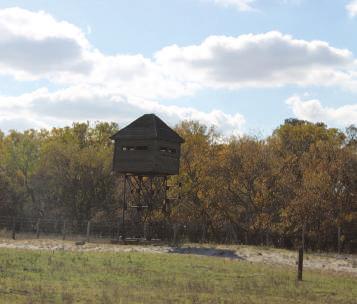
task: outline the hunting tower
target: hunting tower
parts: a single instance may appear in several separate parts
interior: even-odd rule
[[[123,177],[123,203],[121,236],[124,240],[129,233],[137,238],[144,233],[145,238],[145,225],[150,221],[150,217],[154,211],[161,210],[165,213],[168,213],[170,208],[167,193],[168,187],[167,182],[168,176],[179,174],[181,144],[185,141],[178,134],[164,123],[160,118],[153,114],[145,114],[112,136],[111,139],[115,141],[115,145],[113,163],[113,171]],[[135,227],[134,231],[126,228]],[[127,211],[129,216],[125,217]],[[135,225],[127,225],[131,223]]]
[[[180,136],[163,122],[160,118],[153,114],[145,114],[112,136],[111,139],[115,141],[115,148],[113,166],[114,172],[122,174],[151,175],[162,176],[179,174],[180,145],[185,141]]]

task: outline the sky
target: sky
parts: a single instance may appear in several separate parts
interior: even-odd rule
[[[70,125],[75,121],[115,121],[122,127],[144,113],[155,113],[172,126],[183,120],[197,120],[215,128],[225,136],[246,134],[267,136],[287,118],[295,118],[325,123],[329,126],[342,129],[357,122],[357,0],[120,0],[22,0],[0,0],[0,127],[1,131],[47,128]]]

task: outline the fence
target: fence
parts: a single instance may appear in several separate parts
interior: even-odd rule
[[[34,237],[39,238],[44,236],[66,239],[74,239],[85,238],[89,240],[89,238],[96,239],[109,239],[116,238],[120,232],[120,223],[116,222],[104,221],[100,222],[86,221],[81,222],[64,219],[33,218],[27,217],[0,217],[0,231],[2,237],[11,237],[14,239]]]
[[[192,223],[186,223],[175,224],[164,220],[147,223],[134,223],[128,219],[125,223],[125,228],[121,221],[78,221],[66,219],[60,219],[21,217],[10,217],[0,216],[0,237],[5,238],[21,239],[40,238],[49,238],[67,240],[85,240],[93,242],[107,242],[118,239],[124,235],[129,238],[136,238],[157,239],[164,241],[171,242],[185,241],[192,242],[207,242],[212,241],[218,243],[261,245],[265,245],[286,248],[296,248],[301,242],[299,235],[294,236],[290,236],[284,239],[278,235],[254,234],[248,234],[242,231],[238,231],[230,224],[226,224],[216,231],[212,231],[206,230],[200,225]],[[357,240],[351,236],[350,239],[345,240],[341,251],[348,252],[357,252]],[[337,235],[331,238],[326,250],[340,251],[340,243],[337,247]],[[317,243],[314,237],[310,240],[306,237],[305,242],[310,250],[319,250],[311,246]],[[357,231],[349,227],[345,231]],[[338,238],[340,238],[341,231],[339,229]]]
[[[134,223],[131,221],[126,221],[124,227],[121,220],[115,221],[79,221],[64,219],[34,218],[28,217],[8,217],[0,216],[0,237],[17,239],[38,238],[53,238],[67,240],[107,241],[114,239],[118,239],[123,235],[130,238],[137,238],[158,239],[167,241],[178,240],[178,225],[172,224],[166,221],[159,221],[147,223]],[[180,236],[183,238],[183,232]]]
[[[190,223],[184,224],[171,223],[165,220],[155,221],[148,223],[134,223],[129,219],[126,220],[124,228],[121,220],[115,221],[78,221],[66,219],[60,219],[21,217],[10,217],[0,216],[0,237],[17,239],[38,238],[51,238],[67,240],[85,240],[94,242],[99,241],[109,241],[113,239],[117,239],[123,235],[129,238],[136,238],[157,239],[170,242],[186,241],[193,242],[209,241],[207,233],[200,225]],[[231,235],[228,230],[216,237],[221,238],[221,242],[226,243],[237,243],[236,235]]]

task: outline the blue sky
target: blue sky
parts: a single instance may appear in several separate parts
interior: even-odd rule
[[[0,3],[0,129],[48,128],[70,124],[74,121],[114,120],[122,126],[143,113],[154,112],[172,125],[183,119],[194,119],[206,124],[213,124],[225,135],[248,133],[267,135],[286,118],[293,117],[315,121],[322,121],[333,127],[343,128],[352,123],[357,124],[357,39],[357,1],[296,0],[206,0],[56,1],[2,1]]]

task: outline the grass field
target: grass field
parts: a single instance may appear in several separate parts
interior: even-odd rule
[[[274,266],[228,259],[190,255],[139,253],[106,253],[53,251],[55,252],[6,249],[0,249],[0,303],[357,303],[357,277],[332,273],[312,271],[304,271],[304,280],[301,284],[295,281],[295,269],[281,266]]]

